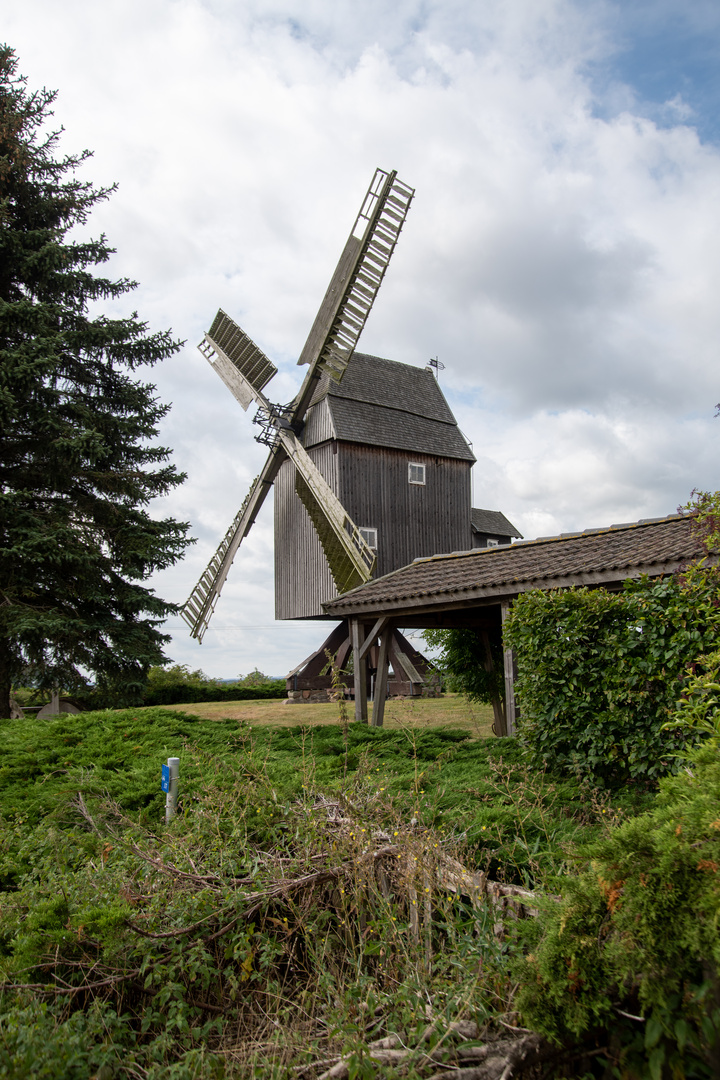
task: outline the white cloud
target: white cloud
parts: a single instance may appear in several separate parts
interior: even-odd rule
[[[119,248],[111,269],[142,284],[117,310],[137,309],[157,329],[169,326],[189,343],[180,356],[153,372],[162,397],[175,403],[162,433],[189,482],[155,509],[191,521],[199,541],[182,564],[157,579],[158,592],[183,601],[265,458],[249,422],[194,347],[219,305],[231,313],[281,368],[271,396],[288,401],[301,376],[294,364],[375,165],[394,168],[418,190],[414,206],[361,344],[368,351],[419,365],[437,353],[446,365],[442,384],[477,454],[475,502],[503,510],[529,536],[671,512],[693,486],[716,487],[719,422],[710,420],[720,392],[719,150],[698,140],[682,98],[669,99],[661,128],[634,112],[634,91],[609,78],[599,99],[597,72],[622,43],[618,5],[548,0],[349,2],[337,0],[250,0],[242,5],[194,0],[134,0],[118,5],[30,0],[5,16],[6,34],[32,84],[59,87],[56,119],[65,125],[64,148],[96,150],[86,174],[101,184],[119,180],[119,192],[99,208],[90,225]],[[281,674],[318,643],[323,628],[272,623],[271,514],[267,506],[237,560],[202,650],[178,628],[170,653],[175,659],[227,677],[256,666]]]

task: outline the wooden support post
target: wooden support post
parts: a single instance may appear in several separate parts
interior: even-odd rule
[[[364,636],[364,627],[356,617],[350,621],[351,638],[353,657],[354,695],[355,703],[355,721],[367,724],[368,720],[367,689],[367,665],[366,654],[360,655]]]
[[[380,637],[380,644],[377,671],[375,677],[372,727],[383,727],[385,703],[388,680],[389,658],[389,648],[394,628],[389,622],[383,630]]]
[[[493,729],[497,736],[503,736],[507,735],[507,728],[506,711],[501,696],[498,694],[492,697],[492,705],[494,718]],[[494,669],[493,659],[488,631],[482,628],[479,632],[485,657],[484,664],[485,669],[488,673],[492,673]]]
[[[506,735],[515,736],[516,708],[514,690],[515,663],[513,650],[509,648],[504,648],[504,665],[506,708]],[[509,613],[510,601],[503,601],[501,607],[502,623],[504,624]]]
[[[383,632],[389,621],[387,617],[380,617],[369,632],[360,648],[359,652],[361,657],[366,657],[369,651],[374,645],[377,638]]]

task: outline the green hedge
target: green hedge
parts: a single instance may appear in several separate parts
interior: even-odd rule
[[[217,685],[208,680],[207,685],[199,685],[195,683],[172,683],[165,685],[146,687],[142,695],[141,705],[147,706],[264,699],[281,699],[287,696],[285,680],[273,680],[257,686],[245,686],[237,684]],[[107,693],[99,689],[80,692],[72,692],[67,695],[82,711],[91,711],[117,707],[115,700],[109,698]]]
[[[720,636],[720,608],[717,583],[712,576],[697,572],[685,576],[626,582],[622,593],[613,594],[601,589],[527,593],[517,598],[505,627],[505,643],[516,650],[518,668],[517,693],[520,715],[517,732],[537,762],[578,770],[605,779],[656,778],[673,769],[673,753],[687,736],[677,731],[661,730],[672,714],[701,655],[717,647]]]
[[[143,701],[146,706],[228,701],[266,699],[281,699],[287,696],[285,680],[274,680],[265,684],[254,686],[242,686],[235,684],[219,686],[205,686],[189,684],[179,684],[156,687],[146,690]]]

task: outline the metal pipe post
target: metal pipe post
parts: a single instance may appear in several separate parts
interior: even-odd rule
[[[169,757],[167,763],[170,775],[169,788],[166,797],[165,820],[168,825],[177,811],[179,779],[179,765],[180,759],[177,757]]]

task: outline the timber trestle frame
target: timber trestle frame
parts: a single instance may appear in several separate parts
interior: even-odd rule
[[[317,690],[331,690],[333,679],[333,666],[347,676],[344,693],[354,699],[355,721],[368,724],[368,698],[373,697],[372,726],[382,726],[387,696],[415,697],[438,692],[440,679],[435,668],[410,642],[390,619],[380,617],[372,624],[365,625],[358,619],[340,622],[320,647],[286,677],[288,693],[311,692]],[[352,671],[346,670],[352,656]]]

